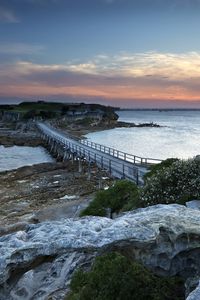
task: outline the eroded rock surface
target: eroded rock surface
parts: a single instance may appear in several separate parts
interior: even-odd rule
[[[191,293],[187,298],[186,300],[199,300],[200,298],[200,281],[196,289],[192,292]]]
[[[6,171],[0,173],[0,236],[3,234],[18,230],[22,223],[34,223],[49,220],[58,220],[63,217],[74,217],[79,215],[81,209],[85,208],[93,197],[93,193],[98,190],[99,178],[98,170],[94,165],[91,169],[93,173],[92,174],[91,180],[88,180],[88,168],[86,164],[83,167],[82,173],[78,173],[78,162],[71,163],[71,162],[56,162],[52,163],[44,163],[36,165],[22,167],[16,170]],[[109,179],[107,180],[103,180],[103,185],[113,181]]]
[[[15,233],[0,237],[0,299],[45,299],[51,295],[52,299],[63,299],[64,295],[67,290],[70,278],[74,270],[81,265],[89,265],[96,255],[109,250],[117,249],[124,252],[131,257],[140,261],[158,274],[169,275],[180,274],[185,277],[198,276],[200,272],[199,256],[200,252],[200,212],[178,205],[159,205],[126,213],[114,220],[98,217],[91,217],[71,219],[62,219],[58,221],[46,222],[30,225]]]

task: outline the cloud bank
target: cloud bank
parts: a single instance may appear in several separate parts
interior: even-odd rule
[[[51,97],[55,95],[79,97],[102,97],[108,99],[116,99],[121,102],[125,99],[131,101],[131,99],[146,100],[160,100],[181,101],[192,101],[200,104],[200,52],[178,53],[180,54],[172,53],[147,52],[145,53],[122,53],[112,56],[101,54],[87,61],[77,62],[67,62],[64,64],[39,64],[28,61],[21,61],[11,64],[2,64],[0,72],[0,97],[29,97],[42,96]],[[0,52],[3,51],[0,46]]]

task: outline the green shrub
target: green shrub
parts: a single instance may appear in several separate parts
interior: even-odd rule
[[[159,278],[153,274],[141,265],[128,259],[116,252],[114,253],[110,253],[96,258],[90,272],[83,272],[81,269],[75,272],[72,278],[70,286],[71,291],[66,300],[123,300],[131,300],[135,299],[140,300],[179,300],[184,299],[183,281],[177,278]]]
[[[36,110],[32,109],[34,110],[29,110],[25,113],[24,113],[23,117],[25,120],[32,119],[36,117],[42,117],[44,119],[48,119],[55,118],[56,116],[56,112],[49,110],[45,110],[47,111],[43,110],[39,111],[40,110]]]
[[[91,123],[95,120],[93,118],[87,117],[82,118],[84,119],[77,120],[76,119],[75,124],[84,126],[88,126],[92,124]]]
[[[40,116],[44,119],[49,119],[57,117],[56,116],[56,112],[52,111],[48,110],[50,111],[41,110],[38,114]]]
[[[35,118],[37,115],[37,111],[35,110],[31,110],[27,111],[23,116],[23,119],[26,120]]]
[[[86,209],[81,212],[81,216],[89,215],[102,216],[106,216],[108,211],[110,211],[110,217],[112,218],[113,213],[119,213],[119,211],[123,209],[130,201],[132,204],[131,203],[132,209],[135,205],[135,208],[139,206],[139,191],[137,186],[135,183],[125,180],[120,180],[115,183],[115,185],[107,190],[100,191],[96,193],[96,195],[94,199],[89,205]]]
[[[141,200],[144,206],[154,205],[157,204],[162,203],[166,204],[171,203],[176,203],[183,204],[187,201],[194,199],[200,199],[200,160],[197,156],[196,158],[187,160],[186,161],[180,160],[177,161],[172,164],[169,167],[163,168],[157,171],[153,175],[146,179],[145,185],[142,191],[141,196]]]
[[[107,209],[108,205],[107,202],[107,198],[108,190],[104,190],[106,191],[100,191],[96,193],[95,197],[90,203],[88,207],[81,212],[80,216],[85,216],[89,215],[98,216],[106,216],[107,214]]]
[[[149,171],[144,175],[144,179],[145,181],[152,176],[156,174],[157,171],[161,171],[161,170],[171,166],[174,163],[178,161],[178,159],[176,158],[170,158],[168,159],[167,159],[158,164],[153,165],[149,167]]]
[[[115,185],[107,190],[98,192],[94,199],[84,211],[82,211],[81,216],[89,215],[100,216],[107,216],[109,211],[111,219],[113,214],[121,211],[125,211],[156,204],[166,204],[175,203],[184,204],[188,201],[194,199],[200,199],[200,158],[196,157],[196,158],[187,160],[169,159],[156,166],[152,167],[148,175],[145,179],[145,183],[144,187],[139,189],[134,183],[126,180],[118,180]]]

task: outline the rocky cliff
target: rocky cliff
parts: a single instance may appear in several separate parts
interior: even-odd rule
[[[88,266],[96,255],[115,249],[125,252],[128,256],[141,262],[156,273],[162,275],[172,275],[179,274],[186,279],[195,276],[199,276],[200,270],[199,256],[200,252],[200,212],[183,206],[175,205],[160,205],[129,212],[113,220],[105,218],[93,217],[70,219],[63,219],[59,221],[46,222],[28,225],[24,230],[0,237],[0,299],[47,299],[48,295],[52,299],[63,299],[68,287],[69,282],[74,270],[80,266]]]

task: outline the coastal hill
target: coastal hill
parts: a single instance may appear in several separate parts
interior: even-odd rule
[[[69,133],[75,135],[79,137],[91,132],[122,127],[161,127],[160,125],[153,123],[146,123],[138,124],[118,121],[119,115],[115,112],[121,109],[120,108],[98,104],[74,103],[67,103],[51,102],[39,101],[37,102],[23,102],[17,105],[0,105],[0,119],[4,122],[18,123],[22,122],[24,129],[24,124],[31,120],[47,120],[54,126],[60,129],[65,130]]]
[[[98,104],[72,103],[66,103],[51,102],[40,101],[36,102],[23,102],[17,105],[0,105],[0,114],[4,120],[22,120],[38,118],[47,119],[57,118],[65,116],[74,120],[79,119],[85,118],[85,117],[94,119],[98,119],[103,120],[103,119],[116,120],[118,119],[118,115],[114,112],[119,108],[114,107],[106,106]]]

